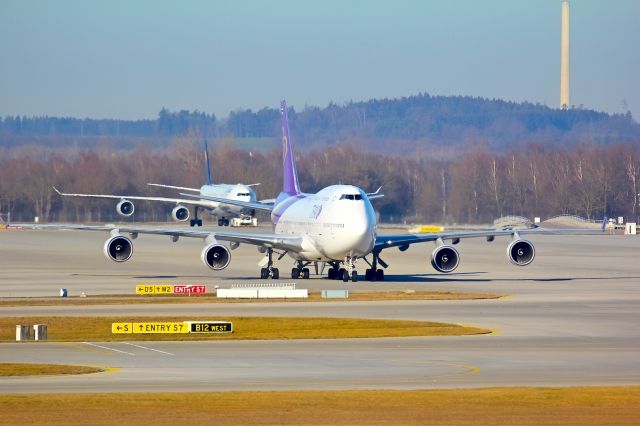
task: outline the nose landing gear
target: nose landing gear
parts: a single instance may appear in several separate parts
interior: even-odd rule
[[[310,275],[310,270],[306,267],[310,262],[297,261],[296,265],[293,269],[292,267],[292,272],[291,274],[293,279],[303,278],[304,279],[309,279]]]

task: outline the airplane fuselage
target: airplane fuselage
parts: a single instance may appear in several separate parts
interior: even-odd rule
[[[372,251],[374,245],[377,229],[376,216],[373,208],[365,192],[357,187],[349,185],[334,185],[325,188],[315,194],[301,194],[296,196],[280,195],[272,213],[272,222],[276,234],[301,236],[303,238],[302,251],[288,253],[293,259],[314,261],[343,260],[347,257],[362,257]]]
[[[256,192],[249,186],[241,184],[214,184],[212,185],[203,185],[200,189],[200,195],[222,198],[247,202],[257,202]],[[228,204],[222,204],[215,201],[211,201],[203,200],[202,203],[207,205],[212,214],[219,217],[242,214],[251,214],[250,210],[245,207],[236,206]]]

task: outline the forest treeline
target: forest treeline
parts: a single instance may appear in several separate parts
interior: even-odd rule
[[[504,151],[533,142],[561,146],[581,144],[605,144],[613,142],[640,142],[640,126],[630,114],[608,114],[582,108],[573,108],[565,111],[527,102],[520,103],[464,96],[432,96],[427,93],[414,96],[392,99],[377,99],[361,102],[350,102],[340,105],[332,103],[323,108],[306,106],[298,110],[290,108],[289,115],[291,130],[300,146],[328,146],[348,142],[372,152],[386,152],[391,141],[396,148],[394,154],[412,155],[416,149],[435,149],[441,155],[449,150],[449,157],[453,156],[452,147],[485,147],[495,151]],[[242,109],[231,112],[228,117],[221,119],[212,114],[182,110],[173,112],[163,108],[156,119],[130,120],[8,116],[0,119],[0,146],[11,147],[33,143],[60,147],[69,146],[92,148],[100,144],[107,144],[117,149],[130,149],[141,146],[149,148],[163,148],[169,146],[175,138],[189,138],[194,140],[231,138],[238,139],[280,138],[279,110],[275,107],[256,110]]]
[[[303,190],[311,192],[333,183],[355,184],[367,191],[375,191],[380,185],[385,197],[373,202],[383,221],[470,223],[486,223],[506,214],[547,217],[559,214],[575,214],[590,218],[613,216],[637,217],[640,173],[640,151],[635,144],[614,143],[607,145],[580,144],[564,148],[534,144],[500,153],[482,149],[468,151],[453,159],[436,161],[423,157],[403,157],[361,152],[356,146],[345,144],[298,155],[298,169]],[[32,146],[0,149],[0,212],[10,212],[13,221],[31,221],[35,215],[46,221],[98,222],[120,220],[115,211],[115,201],[62,198],[51,189],[54,185],[68,192],[141,195],[177,195],[173,192],[146,186],[151,182],[198,188],[204,181],[204,156],[201,144],[185,140],[163,149],[126,151],[47,148]],[[267,152],[250,152],[236,149],[229,143],[211,152],[214,180],[219,183],[262,183],[257,187],[259,198],[273,198],[279,192],[281,181],[281,153],[278,149]],[[169,220],[170,204],[137,202],[134,221]]]

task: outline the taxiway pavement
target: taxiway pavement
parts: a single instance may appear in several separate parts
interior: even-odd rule
[[[634,236],[541,236],[533,237],[538,256],[530,267],[518,268],[507,263],[505,251],[508,240],[465,240],[459,245],[461,264],[455,274],[443,275],[433,272],[427,260],[433,244],[414,245],[404,254],[393,248],[382,255],[390,265],[385,283],[345,283],[318,278],[296,281],[299,287],[380,290],[399,289],[488,292],[510,295],[499,300],[446,301],[190,304],[0,307],[0,316],[139,316],[150,315],[194,316],[322,316],[407,319],[464,323],[497,330],[493,335],[450,337],[268,341],[16,343],[0,344],[0,362],[33,362],[95,365],[115,368],[106,373],[83,376],[44,378],[0,378],[0,392],[204,391],[213,390],[428,388],[538,385],[542,386],[640,384],[640,240]],[[226,287],[233,283],[261,282],[255,277],[260,256],[253,247],[242,246],[233,252],[231,265],[219,274],[208,270],[198,260],[202,242],[185,239],[173,244],[166,238],[151,236],[135,240],[135,259],[120,266],[105,259],[101,253],[106,234],[63,231],[0,231],[0,298],[55,296],[63,286],[72,294],[87,293],[88,297],[99,294],[133,293],[136,284],[171,282]],[[283,278],[291,267],[290,258],[279,262]]]

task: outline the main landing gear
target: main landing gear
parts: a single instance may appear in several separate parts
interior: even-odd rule
[[[266,279],[270,277],[273,279],[279,279],[279,272],[278,268],[273,267],[273,258],[272,260],[273,253],[273,249],[268,247],[267,252],[268,259],[267,266],[261,269],[260,276],[261,279]]]
[[[384,263],[380,259],[378,253],[373,252],[372,255],[373,258],[370,264],[365,257],[365,261],[372,267],[370,269],[366,269],[365,274],[365,280],[370,281],[384,281],[384,269],[378,269],[378,263],[381,263],[381,265],[386,267]]]
[[[218,219],[218,226],[229,226],[229,220],[227,218],[223,217],[222,217]]]
[[[304,279],[309,279],[310,275],[310,271],[307,267],[311,262],[296,261],[296,265],[292,270],[291,275],[293,279],[303,278]]]
[[[202,226],[202,220],[200,219],[198,219],[198,212],[199,208],[200,207],[196,206],[194,208],[194,219],[191,219],[190,221],[190,225],[191,227],[198,226]]]

